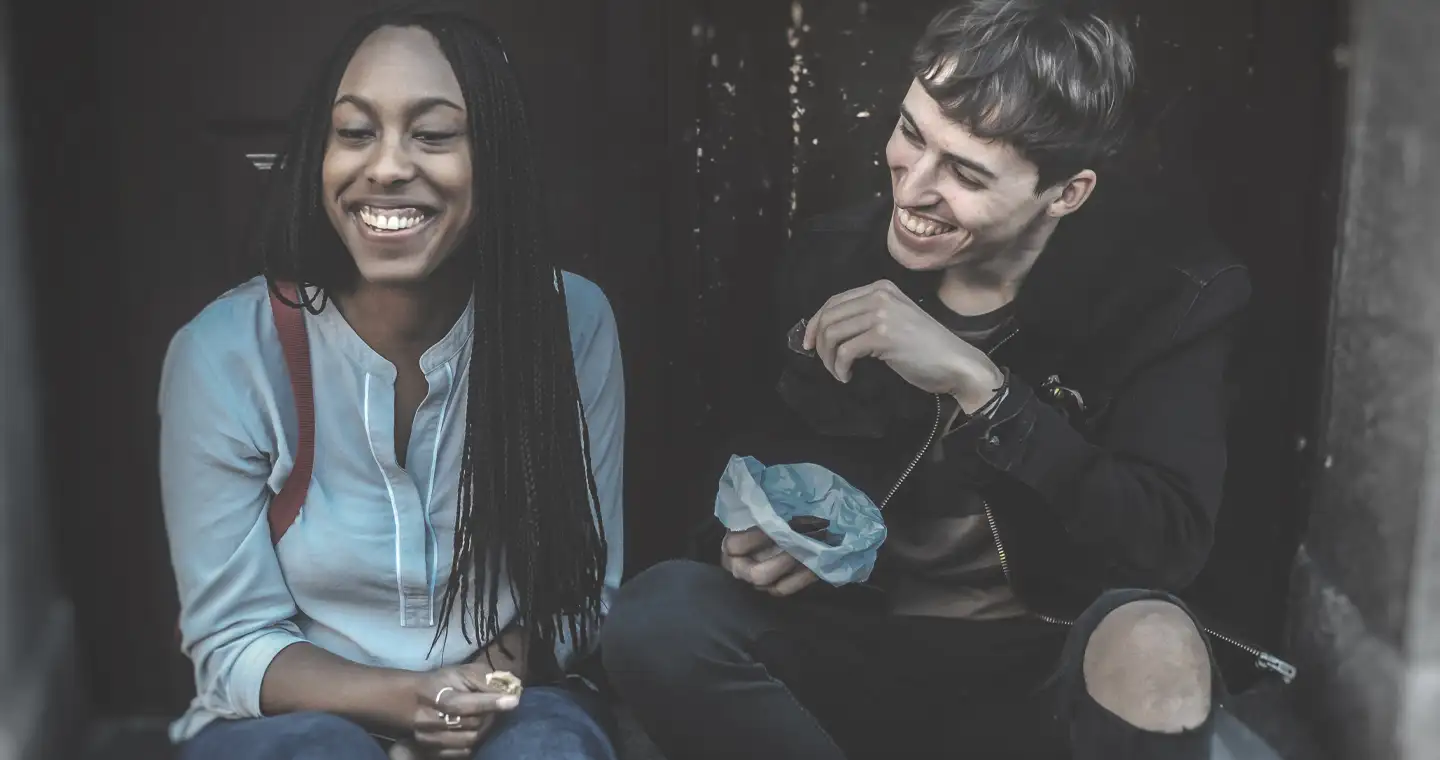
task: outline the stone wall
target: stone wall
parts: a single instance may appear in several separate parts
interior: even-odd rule
[[[44,497],[40,489],[38,430],[33,383],[32,324],[22,260],[22,199],[18,193],[17,146],[12,130],[10,62],[0,59],[0,760],[58,760],[69,756],[62,736],[76,736],[83,727],[83,716],[74,712],[71,606],[57,595],[50,564]],[[0,41],[8,39],[5,15],[9,6],[0,6]],[[1,41],[0,54],[9,50]]]
[[[1296,690],[1339,758],[1370,760],[1435,758],[1440,750],[1440,455],[1440,367],[1436,363],[1440,334],[1440,122],[1440,60],[1433,48],[1440,31],[1440,5],[1430,0],[1354,0],[1349,45],[1340,56],[1351,68],[1351,82],[1340,243],[1335,265],[1326,410],[1308,535],[1294,568],[1291,637],[1303,673]]]

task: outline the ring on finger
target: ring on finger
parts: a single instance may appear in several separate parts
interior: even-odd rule
[[[462,723],[462,718],[459,716],[451,715],[437,709],[437,714],[441,719],[447,729],[455,730],[460,728]],[[446,686],[440,689],[433,700],[438,709],[442,697],[446,692],[454,691],[453,687]]]

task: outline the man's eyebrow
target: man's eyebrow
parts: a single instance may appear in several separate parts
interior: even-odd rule
[[[949,161],[962,166],[992,181],[999,177],[996,173],[980,162],[948,152],[943,152],[943,156]],[[903,104],[900,107],[901,118],[919,135],[920,131],[913,116]]]

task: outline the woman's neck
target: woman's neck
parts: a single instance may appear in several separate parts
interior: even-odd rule
[[[470,281],[460,277],[432,277],[423,282],[398,284],[359,281],[353,288],[334,296],[335,304],[356,334],[378,353],[393,363],[417,361],[419,356],[445,336],[464,312],[472,291]]]

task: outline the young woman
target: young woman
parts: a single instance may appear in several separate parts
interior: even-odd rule
[[[366,19],[347,36],[301,109],[258,232],[266,273],[222,296],[176,334],[167,356],[161,392],[163,504],[180,593],[183,649],[194,662],[198,696],[171,731],[185,760],[382,759],[389,753],[445,758],[613,758],[603,707],[583,679],[565,676],[590,646],[621,573],[624,392],[616,326],[607,299],[593,283],[556,269],[543,246],[546,201],[536,180],[524,107],[502,46],[480,22],[451,12],[408,9]],[[273,293],[301,315],[308,339],[314,415],[313,471],[299,516],[272,531],[268,509],[302,454],[296,400],[270,301]],[[514,673],[526,687],[517,699],[486,683],[491,671]]]

